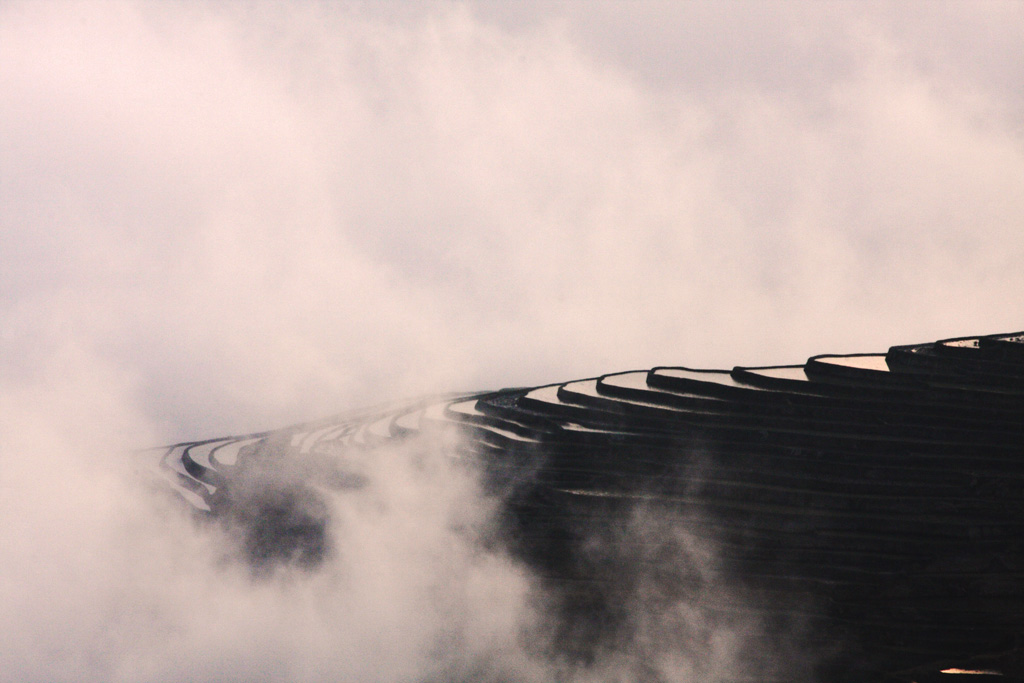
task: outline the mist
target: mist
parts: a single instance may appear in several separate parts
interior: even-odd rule
[[[146,483],[138,448],[271,429],[389,400],[437,392],[537,384],[662,364],[710,367],[802,362],[810,354],[885,350],[891,344],[1020,329],[1024,282],[1023,6],[1018,3],[711,4],[515,3],[372,4],[0,3],[0,479],[0,633],[0,678],[11,680],[349,679],[354,680],[544,680],[545,675],[642,677],[613,653],[593,671],[566,669],[523,633],[545,633],[538,578],[486,542],[494,504],[471,469],[416,469],[406,453],[382,454],[362,489],[324,494],[334,555],[314,573],[291,566],[254,578],[230,530],[195,520]],[[447,447],[424,447],[430,462],[449,463]],[[664,665],[665,678],[687,680],[683,665]],[[456,644],[437,655],[446,628]],[[741,654],[729,653],[721,670],[735,668]]]

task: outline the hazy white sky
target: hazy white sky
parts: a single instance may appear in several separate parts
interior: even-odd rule
[[[719,365],[799,362],[811,353],[883,350],[890,344],[1024,328],[1024,5],[1019,2],[908,3],[590,2],[316,4],[13,2],[0,3],[0,363],[0,392],[106,378],[160,439],[267,428],[407,394],[546,382],[658,364]]]

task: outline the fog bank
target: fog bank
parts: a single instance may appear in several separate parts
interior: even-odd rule
[[[454,680],[645,679],[636,651],[667,680],[706,680],[692,657],[663,646],[666,631],[698,632],[714,674],[743,670],[746,647],[762,638],[755,624],[708,629],[686,603],[640,608],[646,651],[635,640],[589,667],[569,668],[525,634],[546,632],[537,576],[485,542],[494,506],[472,470],[453,469],[444,448],[422,446],[430,467],[408,453],[376,453],[363,488],[324,493],[333,555],[316,572],[291,565],[255,577],[230,530],[196,521],[146,482],[136,449],[177,441],[265,430],[403,396],[543,383],[659,364],[705,366],[802,362],[810,353],[880,351],[892,344],[1019,329],[1024,282],[1024,99],[1021,94],[1024,5],[1015,2],[819,4],[615,3],[397,4],[43,3],[0,3],[0,443],[0,662],[5,680]],[[684,525],[671,565],[714,569],[713,540]],[[611,543],[609,552],[654,552]]]

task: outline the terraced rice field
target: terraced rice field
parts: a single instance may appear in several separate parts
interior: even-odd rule
[[[716,573],[729,583],[729,591],[712,591],[699,579],[667,582],[661,589],[693,601],[709,619],[752,618],[765,629],[791,632],[799,648],[820,653],[815,674],[824,681],[1015,680],[1022,662],[1016,652],[1024,623],[1024,333],[952,339],[851,356],[817,355],[802,364],[715,370],[660,366],[543,386],[424,398],[264,433],[175,445],[146,452],[158,477],[198,513],[249,529],[251,563],[298,562],[315,568],[327,550],[320,518],[296,513],[293,502],[320,489],[359,487],[361,475],[350,454],[387,449],[417,439],[444,444],[446,456],[481,469],[486,489],[501,503],[499,541],[541,578],[550,592],[557,644],[567,658],[584,660],[631,628],[616,604],[643,557],[616,555],[593,560],[588,539],[626,527],[639,506],[705,536],[713,548]],[[240,511],[236,489],[247,473],[280,466],[296,473],[289,494],[260,507]],[[751,680],[771,680],[774,674],[753,672]]]

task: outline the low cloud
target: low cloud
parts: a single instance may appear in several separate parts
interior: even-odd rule
[[[475,529],[494,509],[471,475],[453,488],[402,469],[308,504],[309,519],[326,521],[322,567],[254,578],[250,565],[224,554],[246,541],[182,516],[123,473],[135,449],[157,444],[274,428],[389,399],[442,391],[536,384],[658,364],[719,365],[799,362],[812,353],[884,350],[890,344],[1021,328],[1015,303],[1024,293],[1024,138],[1020,128],[1019,3],[845,5],[795,4],[740,13],[698,3],[644,5],[627,18],[616,5],[438,5],[408,11],[399,5],[256,5],[4,2],[0,10],[0,502],[3,632],[15,634],[0,666],[12,680],[317,678],[316,661],[336,675],[369,680],[432,675],[448,680],[480,670],[528,681],[553,671],[542,649],[519,645],[519,628],[533,621],[535,578],[513,559],[478,549]],[[439,623],[417,620],[425,605],[462,616],[446,659]],[[432,534],[404,524],[418,515]],[[366,630],[345,631],[360,613]]]
[[[151,476],[150,453],[126,459],[125,412],[109,410],[129,397],[116,375],[96,375],[97,364],[64,368],[67,379],[101,401],[74,403],[79,413],[56,425],[48,418],[64,397],[19,395],[17,405],[2,405],[21,433],[4,430],[0,448],[22,456],[2,474],[5,540],[0,559],[5,566],[0,627],[9,637],[2,658],[5,679],[24,681],[104,681],[215,680],[497,681],[718,680],[779,667],[777,644],[757,621],[716,613],[723,601],[741,605],[746,597],[718,568],[714,542],[695,521],[652,506],[627,507],[601,524],[576,528],[580,545],[565,549],[579,558],[582,583],[554,580],[543,563],[523,552],[517,534],[527,532],[507,506],[508,482],[496,487],[456,437],[430,434],[385,447],[336,449],[327,459],[308,461],[285,454],[288,432],[269,440],[227,482],[231,506],[216,518],[192,511]]]
[[[68,338],[139,377],[138,402],[172,439],[269,428],[350,406],[429,391],[529,384],[659,363],[713,364],[795,362],[814,352],[874,350],[892,343],[1019,327],[1005,303],[1024,291],[1020,272],[1024,150],[1014,119],[1015,89],[999,87],[1000,60],[963,63],[990,76],[967,79],[927,38],[940,24],[909,33],[879,6],[826,12],[816,5],[779,10],[762,22],[692,4],[690,11],[645,8],[637,19],[655,27],[651,49],[669,44],[673,29],[736,45],[734,78],[721,78],[722,63],[681,52],[673,60],[635,57],[610,5],[584,20],[562,4],[498,18],[473,6],[438,6],[416,13],[324,5],[291,12],[272,5],[226,8],[127,3],[93,6],[8,3],[0,13],[3,156],[3,361],[8,372],[30,372]],[[752,68],[755,60],[797,80],[787,87]],[[1003,26],[1009,9],[992,4],[988,27]],[[660,69],[660,78],[644,77],[637,64]],[[828,44],[813,39],[816,26],[828,32]]]
[[[4,574],[0,627],[8,635],[2,658],[4,680],[38,681],[145,680],[539,680],[529,672],[538,668],[517,642],[529,611],[526,600],[532,582],[527,572],[500,551],[487,551],[480,542],[491,509],[471,470],[458,468],[449,452],[414,444],[349,457],[350,477],[359,474],[359,486],[326,486],[323,478],[297,479],[289,462],[236,482],[233,514],[218,521],[191,512],[154,481],[147,483],[148,466],[126,459],[127,439],[111,437],[117,426],[102,409],[80,407],[82,419],[63,442],[48,418],[57,401],[34,403],[21,396],[20,406],[3,405],[27,442],[4,429],[3,452],[21,455],[3,472]],[[280,514],[247,515],[251,509],[270,507]],[[38,419],[38,430],[23,427]],[[90,439],[90,426],[102,439]]]

